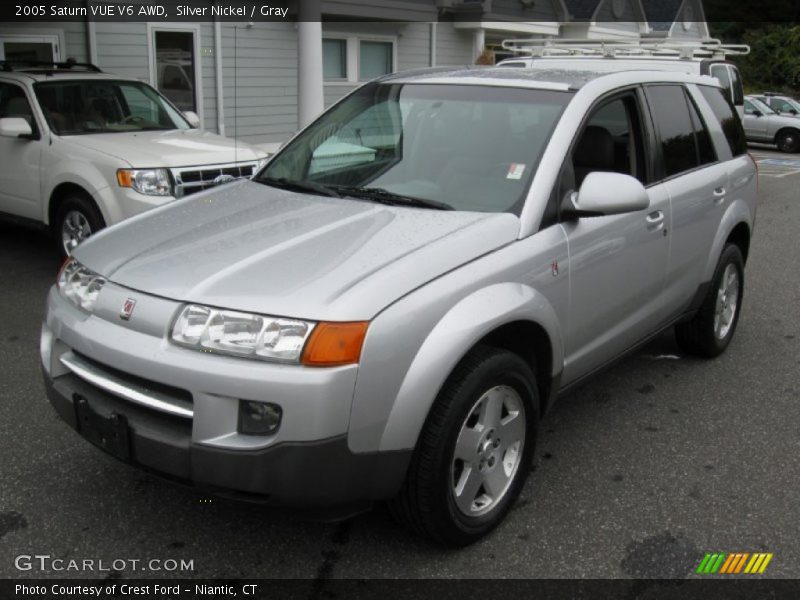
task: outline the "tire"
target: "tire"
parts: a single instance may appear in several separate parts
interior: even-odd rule
[[[733,337],[741,310],[744,288],[744,263],[740,249],[736,245],[728,244],[724,248],[712,279],[711,286],[698,312],[691,321],[675,326],[676,338],[679,346],[684,352],[709,358],[713,358],[724,352]],[[730,280],[735,274],[735,281]],[[718,314],[718,306],[722,312]]]
[[[796,153],[800,152],[800,131],[790,129],[779,132],[776,138],[776,144],[779,150],[786,153]]]
[[[105,227],[105,222],[99,210],[92,199],[87,194],[71,193],[60,201],[51,225],[54,239],[60,252],[63,257],[68,256],[81,241]]]
[[[399,522],[421,535],[447,547],[462,547],[481,539],[500,523],[519,494],[530,471],[538,430],[538,396],[535,377],[530,367],[515,353],[480,345],[468,354],[451,374],[435,402],[423,428],[401,492],[389,505],[391,512]],[[455,453],[471,456],[473,446],[476,454],[469,464]],[[491,419],[499,407],[499,420]],[[457,496],[457,486],[463,491]]]

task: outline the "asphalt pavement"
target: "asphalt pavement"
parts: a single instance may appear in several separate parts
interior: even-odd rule
[[[0,577],[81,576],[76,572],[17,571],[16,556],[42,554],[69,560],[172,559],[192,561],[192,572],[140,572],[127,566],[118,573],[94,573],[119,577],[141,576],[351,578],[505,577],[610,578],[691,576],[706,552],[773,552],[765,577],[800,577],[800,253],[800,172],[767,162],[760,177],[758,218],[747,268],[743,311],[734,341],[725,354],[712,362],[683,356],[668,333],[560,401],[544,421],[533,474],[508,519],[486,541],[459,551],[444,551],[418,539],[393,523],[384,507],[341,523],[312,522],[259,506],[204,496],[123,465],[91,446],[58,419],[44,397],[39,368],[38,337],[45,296],[60,264],[48,238],[28,229],[0,223]],[[788,158],[766,150],[756,151],[758,161]]]

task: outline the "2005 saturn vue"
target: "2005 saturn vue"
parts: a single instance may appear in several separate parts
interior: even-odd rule
[[[663,72],[603,73],[491,68],[403,72],[366,84],[339,102],[289,142],[254,178],[187,197],[100,232],[77,248],[50,292],[40,346],[48,398],[64,420],[90,441],[125,461],[199,486],[280,504],[348,510],[386,499],[399,520],[445,545],[460,546],[477,540],[501,521],[528,477],[540,419],[555,398],[623,353],[672,326],[682,350],[710,357],[722,353],[733,337],[742,303],[744,270],[756,209],[756,173],[738,117],[718,83],[709,77]]]

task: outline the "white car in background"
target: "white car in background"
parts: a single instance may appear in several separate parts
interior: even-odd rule
[[[63,254],[70,254],[78,244],[99,229],[179,198],[232,180],[250,177],[267,156],[265,151],[222,136],[198,130],[199,118],[194,112],[183,113],[151,86],[139,81],[103,73],[96,67],[72,62],[17,67],[9,62],[0,63],[0,214],[49,225]]]

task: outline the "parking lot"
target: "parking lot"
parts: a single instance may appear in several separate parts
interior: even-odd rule
[[[746,273],[744,307],[737,334],[726,354],[712,362],[682,356],[668,333],[558,403],[544,421],[533,474],[509,518],[484,542],[457,552],[433,548],[394,524],[384,507],[337,524],[308,521],[258,506],[203,496],[122,465],[88,444],[58,419],[45,400],[39,372],[38,336],[45,295],[60,263],[45,236],[13,225],[0,224],[0,305],[3,309],[0,327],[0,538],[0,577],[76,576],[80,574],[15,570],[14,558],[21,554],[45,554],[66,559],[191,559],[193,572],[120,572],[121,577],[146,576],[349,578],[398,577],[682,577],[692,573],[706,552],[774,552],[766,577],[800,577],[800,493],[800,268],[800,193],[800,158],[754,147],[760,168],[759,213]]]

